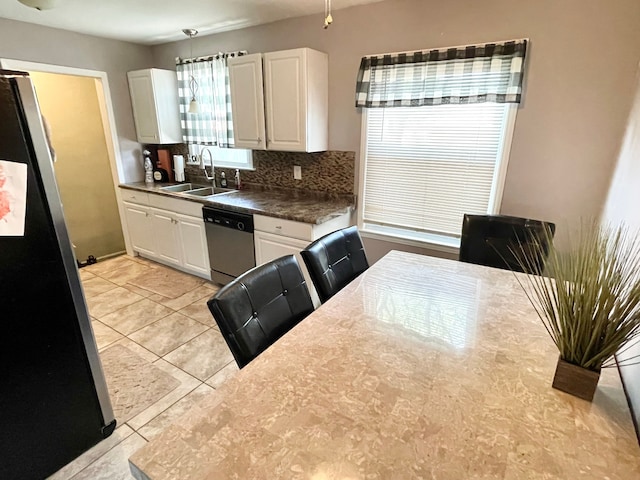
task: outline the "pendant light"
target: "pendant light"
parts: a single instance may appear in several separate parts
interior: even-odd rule
[[[26,6],[39,10],[46,10],[54,8],[57,0],[17,0]]]
[[[327,29],[329,25],[333,22],[333,19],[331,13],[331,0],[325,0],[325,10],[324,29]]]
[[[190,53],[191,69],[191,73],[189,81],[189,87],[191,95],[191,100],[189,106],[188,113],[194,114],[199,113],[199,106],[196,98],[196,94],[198,89],[198,85],[194,75],[194,69],[193,65],[194,61],[193,56],[193,39],[198,33],[198,31],[194,29],[183,29],[182,32],[190,38]]]

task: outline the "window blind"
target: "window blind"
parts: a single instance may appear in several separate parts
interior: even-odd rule
[[[496,165],[501,153],[509,106],[505,104],[481,103],[477,104],[367,109],[366,158],[363,195],[363,223],[459,237],[463,213],[487,214]]]

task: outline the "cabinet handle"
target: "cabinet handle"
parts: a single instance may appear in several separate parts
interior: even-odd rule
[[[279,230],[283,229],[281,228],[283,227],[279,225],[278,224],[275,228]]]
[[[260,143],[262,139],[259,137],[256,139],[256,143]]]
[[[148,217],[149,215],[149,213],[147,212],[145,212],[145,217]]]

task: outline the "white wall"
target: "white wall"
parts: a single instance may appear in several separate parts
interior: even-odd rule
[[[614,224],[625,223],[632,228],[640,229],[640,81],[636,90],[635,100],[629,118],[623,143],[610,187],[604,211],[603,219]]]
[[[126,75],[128,71],[152,66],[151,47],[119,41],[106,39],[0,18],[0,58],[12,59],[101,71],[107,73],[114,111],[118,140],[123,166],[122,178],[126,181],[142,180],[143,176],[140,148],[136,138]]]

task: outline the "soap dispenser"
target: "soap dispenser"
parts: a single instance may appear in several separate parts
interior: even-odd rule
[[[220,187],[225,188],[227,188],[227,181],[226,176],[224,170],[220,175]]]

